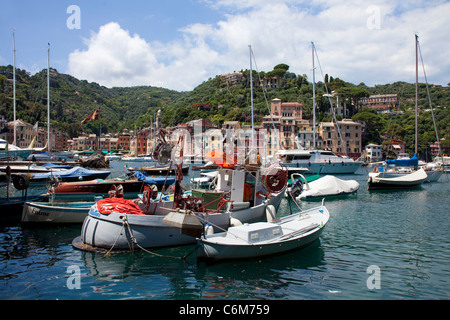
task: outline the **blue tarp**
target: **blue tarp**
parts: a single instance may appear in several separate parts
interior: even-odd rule
[[[175,177],[167,177],[167,182],[165,176],[157,177],[151,177],[147,176],[141,172],[139,171],[134,171],[134,176],[140,181],[142,181],[148,184],[153,184],[162,186],[165,183],[166,186],[172,185],[175,181]]]
[[[31,180],[35,180],[49,178],[49,177],[54,176],[63,178],[80,177],[95,176],[101,178],[105,178],[112,172],[110,171],[105,171],[91,170],[77,166],[67,170],[56,171],[52,172],[35,174],[32,178]]]
[[[405,166],[417,166],[418,164],[418,158],[417,154],[415,154],[409,159],[404,159],[386,160],[386,161],[388,165]]]

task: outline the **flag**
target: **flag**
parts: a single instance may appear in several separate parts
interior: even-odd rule
[[[38,120],[33,127],[34,132],[35,131],[38,131]]]
[[[82,124],[86,121],[91,120],[97,120],[99,119],[99,115],[100,107],[92,113],[87,117],[81,121],[81,125]]]

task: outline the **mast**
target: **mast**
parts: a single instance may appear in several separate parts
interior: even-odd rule
[[[252,70],[252,54],[251,45],[249,45],[250,57],[250,77],[251,95],[251,112],[252,134],[252,144],[251,146],[253,152],[255,146],[254,141],[254,129],[253,104],[253,89]]]
[[[49,152],[51,151],[50,134],[50,74],[49,70],[50,62],[50,43],[47,52],[47,65],[48,63],[47,72],[47,120],[47,151]]]
[[[419,35],[415,34],[415,48],[416,68],[416,74],[415,93],[415,152],[417,155],[418,149],[418,36]]]
[[[16,135],[16,86],[15,59],[15,51],[16,53],[15,46],[15,33],[13,30],[13,111],[14,131],[14,136],[13,145],[17,146]]]
[[[314,56],[314,44],[315,43],[311,42],[312,46],[312,62],[313,80],[313,149],[317,148],[316,147],[315,126],[316,128],[315,117],[315,75]]]

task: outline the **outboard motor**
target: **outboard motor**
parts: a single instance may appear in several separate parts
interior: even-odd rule
[[[302,192],[303,190],[303,183],[300,178],[293,183],[293,184],[291,188],[291,193],[294,198],[298,197]]]

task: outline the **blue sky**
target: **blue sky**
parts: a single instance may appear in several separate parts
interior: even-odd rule
[[[450,1],[424,1],[376,0],[372,1],[304,0],[247,0],[168,0],[164,1],[46,0],[5,0],[1,2],[0,19],[0,65],[12,64],[12,32],[15,27],[16,45],[16,66],[34,73],[46,68],[47,43],[51,43],[51,66],[62,72],[110,87],[117,86],[152,85],[178,90],[191,90],[202,82],[215,75],[249,68],[248,45],[252,45],[259,71],[270,71],[276,64],[285,63],[290,66],[290,71],[311,76],[311,40],[317,48],[323,72],[356,84],[363,82],[369,85],[389,83],[396,81],[414,82],[414,33],[418,32],[429,82],[446,85],[449,81],[450,61],[448,57],[450,50]],[[80,29],[69,29],[66,22],[73,14],[66,11],[70,5],[77,5],[80,11]]]

